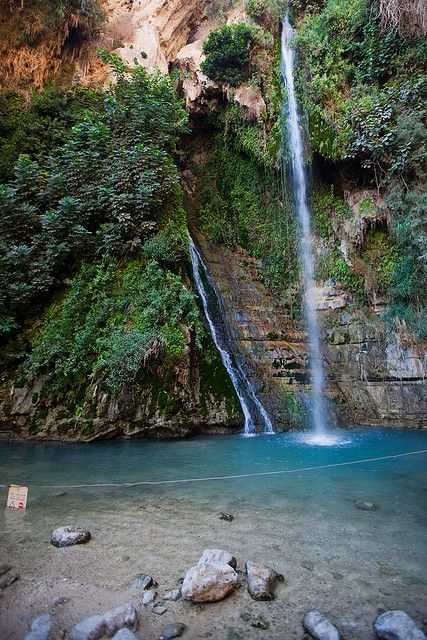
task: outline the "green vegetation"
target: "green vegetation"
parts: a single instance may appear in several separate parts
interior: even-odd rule
[[[136,254],[168,214],[176,209],[179,198],[177,172],[172,160],[178,133],[186,128],[186,114],[176,99],[170,80],[159,74],[150,77],[144,69],[137,67],[132,74],[119,73],[117,82],[103,97],[99,110],[91,108],[81,122],[73,127],[65,144],[39,161],[22,155],[16,164],[14,180],[0,187],[1,331],[6,332],[17,326],[36,302],[40,302],[86,259]]]
[[[285,3],[281,0],[246,0],[245,7],[247,13],[249,17],[259,24],[269,32],[273,33],[277,32],[278,27],[285,11]]]
[[[248,25],[244,23],[229,25],[223,25],[218,29],[211,32],[203,46],[203,51],[206,57],[201,66],[202,71],[214,81],[227,83],[233,86],[239,86],[242,82],[248,78],[250,74],[249,65],[251,53],[251,48],[254,43],[255,37],[253,29]]]
[[[32,374],[45,374],[54,393],[65,393],[73,389],[80,389],[82,382],[95,381],[103,383],[104,387],[114,392],[126,385],[132,386],[142,371],[148,370],[154,373],[159,366],[166,367],[168,360],[181,357],[185,344],[185,331],[198,329],[198,333],[204,334],[193,293],[186,289],[179,276],[162,267],[154,260],[147,261],[142,253],[122,266],[116,258],[83,266],[70,282],[65,296],[59,305],[55,304],[47,313],[43,328],[34,341],[34,348],[28,360],[28,367]]]
[[[295,40],[299,55],[299,66],[297,84],[308,125],[312,151],[337,164],[351,163],[352,172],[385,198],[385,202],[391,214],[387,225],[372,230],[362,237],[363,244],[350,256],[351,269],[337,250],[340,226],[336,215],[329,219],[328,206],[320,213],[316,212],[316,229],[331,244],[331,237],[336,239],[331,253],[320,260],[319,271],[334,276],[341,272],[341,278],[352,290],[360,289],[353,278],[365,280],[364,290],[385,295],[391,300],[387,318],[410,319],[411,329],[420,335],[425,335],[427,301],[426,274],[427,221],[425,203],[427,197],[424,188],[427,175],[427,79],[425,72],[427,45],[423,23],[417,13],[419,6],[410,0],[404,3],[369,2],[365,0],[327,0],[323,3],[306,4],[303,9],[298,1],[292,3],[298,30]]]

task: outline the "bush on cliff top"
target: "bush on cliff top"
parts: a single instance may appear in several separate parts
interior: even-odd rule
[[[216,30],[211,32],[203,46],[203,51],[206,57],[201,66],[202,71],[210,78],[217,82],[230,84],[232,86],[238,86],[249,77],[249,65],[251,52],[251,48],[254,42],[254,33],[252,28],[248,25],[244,23],[229,25],[225,25]]]

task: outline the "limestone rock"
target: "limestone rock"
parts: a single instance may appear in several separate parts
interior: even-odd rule
[[[132,588],[144,590],[148,589],[152,586],[154,582],[152,577],[148,575],[142,574],[136,577],[134,581],[130,585]]]
[[[145,592],[142,598],[142,604],[145,605],[151,604],[153,602],[157,595],[157,590],[154,588],[151,589]]]
[[[184,633],[187,628],[185,624],[179,622],[177,623],[171,624],[165,627],[161,632],[160,640],[172,640],[175,638],[179,637]]]
[[[316,610],[311,610],[313,611],[306,612],[303,619],[303,627],[317,640],[340,640],[340,636],[339,632],[335,626],[325,618]]]
[[[43,614],[34,620],[31,625],[31,629],[29,633],[25,636],[25,640],[48,640],[49,636],[51,630],[53,625],[53,621],[51,615],[47,614]]]
[[[79,529],[71,525],[65,525],[67,526],[60,527],[54,530],[51,537],[51,544],[57,547],[65,547],[88,542],[91,537],[90,531]]]
[[[127,603],[108,611],[102,615],[94,615],[79,622],[71,631],[70,636],[70,640],[97,640],[105,635],[112,637],[121,629],[125,627],[135,631],[138,620],[137,611],[131,603]]]
[[[205,549],[202,554],[201,558],[198,562],[198,565],[209,563],[216,563],[216,562],[228,564],[235,569],[237,565],[236,559],[233,555],[226,551],[218,549]]]
[[[274,589],[277,581],[281,579],[283,580],[283,577],[270,567],[248,561],[246,564],[246,569],[248,590],[252,598],[259,600],[270,600],[274,599]]]
[[[228,563],[216,561],[202,563],[200,562],[188,571],[184,579],[182,587],[182,599],[196,603],[211,602],[216,602],[222,600],[234,590],[238,581],[238,576],[235,570]]]
[[[384,640],[425,640],[426,636],[417,626],[410,616],[403,611],[398,610],[387,611],[378,616],[373,625],[376,636]]]

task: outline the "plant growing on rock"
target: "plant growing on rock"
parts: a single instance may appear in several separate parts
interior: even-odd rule
[[[206,57],[201,66],[202,71],[210,78],[217,82],[230,84],[232,86],[238,86],[249,77],[249,66],[251,54],[251,49],[255,39],[253,28],[245,23],[239,23],[231,25],[225,25],[216,30],[211,32],[203,46],[203,51]]]

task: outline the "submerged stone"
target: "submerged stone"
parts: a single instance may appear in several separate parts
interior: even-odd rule
[[[186,573],[182,587],[182,595],[183,599],[194,603],[215,602],[222,600],[236,588],[238,580],[238,575],[231,564],[232,562],[236,567],[236,560],[232,555],[227,552],[215,549],[213,550],[205,550],[199,562]]]
[[[311,610],[313,611],[306,612],[303,619],[303,625],[306,631],[316,640],[340,640],[340,635],[338,629],[329,621],[316,610]]]
[[[357,509],[365,511],[376,511],[379,507],[374,503],[357,499],[355,501],[354,499],[354,504]]]
[[[198,565],[214,562],[218,562],[228,564],[235,569],[237,565],[237,561],[235,557],[230,553],[226,551],[218,549],[205,549],[202,554],[201,558],[198,562]]]
[[[130,586],[137,589],[145,590],[152,586],[154,581],[152,577],[148,575],[142,574],[137,576]]]
[[[71,546],[88,542],[91,537],[90,531],[79,529],[71,525],[65,525],[54,530],[51,537],[51,544],[57,547],[64,547]]]
[[[114,635],[112,640],[139,640],[138,636],[129,629],[125,627],[121,629]]]
[[[165,594],[162,599],[166,601],[171,601],[175,602],[181,598],[181,590],[179,589],[173,589]]]
[[[20,577],[18,573],[10,573],[0,580],[0,589],[4,589],[8,587],[18,580],[19,578]]]
[[[373,625],[374,630],[377,637],[383,640],[426,640],[426,636],[423,632],[415,623],[408,614],[401,610],[394,610],[383,613],[376,619]]]
[[[223,512],[221,512],[219,516],[219,519],[227,522],[232,522],[234,518],[235,517],[231,514]]]

